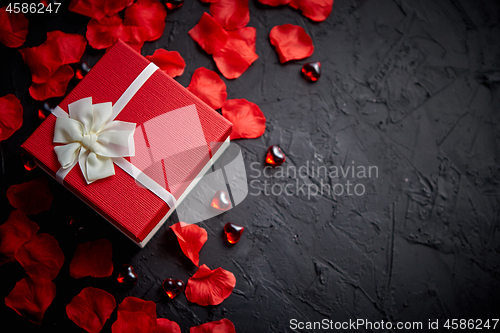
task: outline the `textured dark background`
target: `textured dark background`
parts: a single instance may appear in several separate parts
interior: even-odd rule
[[[49,180],[55,198],[51,210],[32,217],[42,229],[58,238],[67,260],[56,280],[57,294],[40,327],[29,323],[0,302],[1,331],[80,332],[79,328],[66,317],[65,306],[84,286],[95,286],[111,292],[119,302],[130,295],[157,302],[157,315],[176,321],[186,333],[189,327],[226,317],[235,323],[237,332],[289,332],[289,320],[312,321],[328,318],[338,321],[360,318],[389,321],[422,321],[453,318],[498,318],[500,313],[500,224],[499,220],[500,142],[500,5],[498,1],[447,0],[443,1],[336,0],[329,19],[315,24],[290,7],[268,8],[250,0],[251,26],[256,27],[258,60],[238,80],[226,80],[229,98],[245,98],[259,105],[267,118],[267,131],[260,139],[236,141],[242,148],[247,166],[256,161],[262,169],[266,148],[278,143],[287,155],[287,166],[355,165],[379,167],[379,178],[354,180],[367,186],[365,196],[280,196],[250,195],[239,207],[199,224],[208,230],[209,238],[200,254],[200,262],[212,268],[222,267],[236,274],[237,283],[232,295],[219,306],[203,307],[188,302],[183,294],[171,301],[162,293],[161,282],[168,276],[186,281],[197,269],[184,257],[168,225],[177,221],[174,216],[142,251],[56,182]],[[39,169],[27,173],[22,166],[20,145],[41,122],[36,118],[39,104],[29,97],[30,73],[17,50],[0,45],[0,96],[14,92],[24,106],[24,126],[8,140],[2,142],[1,221],[5,221],[11,208],[4,195],[8,186],[46,175]],[[186,87],[194,70],[201,66],[216,70],[213,60],[186,34],[209,7],[196,0],[186,0],[184,7],[168,14],[163,38],[143,46],[142,55],[151,55],[157,47],[179,51],[187,62],[186,72],[177,80]],[[77,242],[105,237],[113,242],[115,268],[130,262],[141,278],[131,290],[118,287],[115,278],[74,280],[67,272]],[[267,35],[273,26],[286,23],[301,25],[312,37],[316,50],[309,59],[281,65]],[[49,30],[85,34],[88,18],[63,10],[59,15],[29,15],[30,29],[25,47],[39,45]],[[25,273],[17,263],[0,265],[0,299],[4,298]],[[226,222],[238,223],[246,227],[241,241],[232,247],[224,244],[221,231]],[[300,67],[307,61],[321,61],[323,73],[319,81],[311,85],[300,78]],[[87,238],[74,240],[68,224],[74,218],[87,225]],[[104,53],[88,47],[83,59],[93,65]],[[319,177],[300,179],[301,184],[321,183]],[[293,179],[266,179],[275,183],[294,183]],[[108,331],[116,317],[116,311],[104,328]],[[330,184],[343,183],[346,179],[333,179]],[[248,177],[256,174],[248,167]]]

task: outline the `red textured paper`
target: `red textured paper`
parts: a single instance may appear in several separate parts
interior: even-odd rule
[[[179,119],[162,127],[144,125],[148,130],[145,138],[143,124],[150,120],[183,107],[195,105],[207,147],[198,148],[184,147],[189,140],[179,138],[179,142],[166,142],[162,150],[166,147],[175,147],[189,151],[153,164],[145,173],[165,187],[178,199],[192,180],[201,170],[231,132],[231,123],[225,119],[202,101],[160,70],[157,70],[139,90],[115,120],[137,123],[135,139],[136,156],[132,158],[138,168],[144,171],[144,166],[153,163],[148,159],[162,152],[154,151],[149,155],[137,147],[148,145],[150,140],[159,141],[173,128],[186,125]],[[64,178],[64,185],[136,242],[142,242],[170,209],[166,203],[150,191],[137,184],[134,179],[120,168],[115,165],[115,175],[87,185],[78,164]],[[106,102],[115,103],[127,88],[150,62],[119,40],[101,59],[75,88],[59,105],[66,113],[68,104],[91,96],[94,104]],[[22,146],[27,151],[53,176],[60,167],[52,141],[56,117],[51,114]],[[163,179],[158,179],[158,175],[163,175]],[[184,129],[189,132],[189,128]]]

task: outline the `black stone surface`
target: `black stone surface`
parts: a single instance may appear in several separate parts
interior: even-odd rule
[[[170,301],[162,291],[161,282],[169,277],[186,281],[197,269],[184,257],[168,225],[178,221],[173,217],[144,249],[140,250],[57,182],[49,180],[55,201],[49,211],[30,217],[40,225],[40,231],[54,234],[65,254],[65,264],[56,280],[57,296],[45,315],[42,325],[33,325],[5,306],[3,299],[26,273],[16,262],[0,266],[0,319],[2,332],[81,332],[66,316],[65,306],[83,287],[94,286],[112,293],[119,304],[127,295],[157,302],[157,315],[178,322],[183,332],[202,323],[227,317],[235,324],[237,332],[291,332],[290,320],[306,321],[367,319],[372,321],[409,322],[440,319],[441,331],[446,319],[477,319],[500,318],[500,261],[500,153],[500,4],[496,1],[449,0],[445,1],[336,0],[331,16],[323,23],[314,23],[289,7],[270,8],[250,0],[250,26],[257,27],[257,60],[238,80],[226,80],[229,98],[245,98],[259,105],[267,119],[267,132],[258,139],[237,141],[243,150],[249,181],[257,179],[244,202],[226,213],[201,223],[210,237],[200,253],[200,261],[211,268],[222,267],[234,273],[237,281],[233,294],[219,306],[202,307],[188,302],[183,294]],[[12,209],[4,195],[8,186],[46,175],[40,170],[23,170],[20,145],[41,122],[37,118],[38,103],[29,96],[30,72],[17,50],[0,45],[0,96],[14,92],[24,107],[24,126],[9,139],[1,143],[0,221],[4,222]],[[253,195],[265,184],[296,184],[295,178],[256,176],[262,168],[267,147],[278,143],[288,157],[284,167],[377,166],[379,177],[351,178],[298,177],[298,185],[345,184],[347,180],[365,186],[365,195],[265,195]],[[216,71],[214,62],[187,34],[209,7],[197,0],[186,0],[183,7],[168,14],[164,36],[142,47],[142,55],[150,55],[158,48],[179,51],[187,62],[186,72],[177,80],[186,87],[195,69],[202,66]],[[69,276],[68,267],[78,241],[106,238],[112,241],[115,273],[111,278],[75,280]],[[273,26],[286,23],[301,25],[312,37],[316,51],[310,58],[281,65],[267,35]],[[88,18],[66,11],[66,4],[59,15],[28,15],[31,27],[24,47],[39,45],[49,30],[85,34]],[[140,280],[130,289],[119,287],[115,277],[122,264],[132,264]],[[246,226],[241,241],[232,247],[223,243],[223,227],[228,221]],[[314,84],[301,79],[300,68],[307,61],[321,61],[322,77]],[[68,222],[74,218],[86,225],[87,233],[75,239]],[[82,59],[93,65],[104,53],[88,47]],[[109,332],[116,315],[116,310],[103,330]]]

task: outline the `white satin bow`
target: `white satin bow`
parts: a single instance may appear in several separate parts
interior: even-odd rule
[[[71,168],[79,163],[82,172],[88,184],[96,180],[108,177],[115,174],[112,158],[134,156],[135,152],[133,139],[136,124],[127,122],[112,120],[112,102],[96,104],[92,105],[92,97],[87,97],[68,105],[69,117],[58,117],[55,125],[53,142],[64,144],[53,148],[63,169]]]

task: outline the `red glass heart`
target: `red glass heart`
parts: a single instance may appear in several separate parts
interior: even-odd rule
[[[46,119],[48,114],[50,114],[53,110],[53,108],[48,104],[50,103],[45,102],[42,107],[38,110],[38,118],[42,120]]]
[[[215,193],[215,194],[211,203],[211,206],[216,209],[223,210],[227,210],[231,208],[231,202],[228,193],[224,191],[220,190]]]
[[[286,158],[285,155],[281,149],[276,145],[274,145],[269,147],[267,152],[266,159],[266,163],[270,165],[275,166],[280,165],[284,163]]]
[[[84,75],[82,70],[81,69],[77,69],[75,73],[75,78],[79,80],[83,79]]]
[[[24,167],[27,171],[31,171],[37,167],[37,165],[30,156],[26,153],[22,153],[21,156],[21,158],[23,162]]]
[[[244,227],[236,224],[230,223],[226,223],[224,227],[224,231],[226,238],[226,239],[230,244],[234,244],[238,242],[239,241],[244,230]]]
[[[168,10],[173,10],[179,8],[184,4],[184,0],[166,0],[165,3],[166,6]]]
[[[310,82],[314,82],[318,80],[320,78],[321,74],[321,63],[319,62],[310,62],[303,65],[302,70],[303,77],[308,81]]]
[[[75,72],[75,78],[79,80],[83,79],[83,78],[90,70],[90,68],[86,62],[81,62],[79,67]]]
[[[42,109],[39,109],[38,112],[38,118],[42,120],[46,119],[47,115],[45,113]]]
[[[130,265],[126,264],[124,265],[123,265],[118,275],[117,280],[120,284],[130,286],[134,285],[137,283],[138,279],[133,267]]]
[[[170,299],[173,299],[178,295],[183,292],[185,288],[185,283],[181,280],[176,280],[169,278],[164,280],[162,284],[162,288],[167,295]]]

